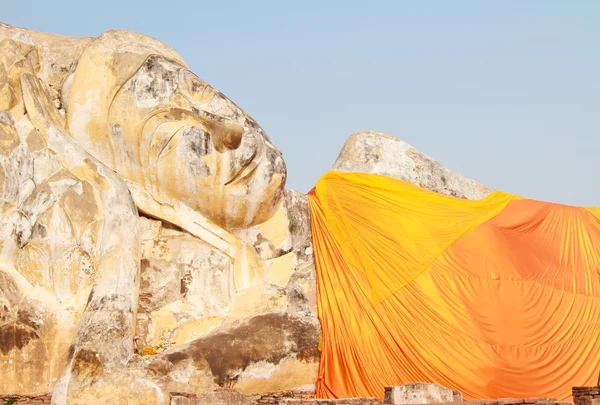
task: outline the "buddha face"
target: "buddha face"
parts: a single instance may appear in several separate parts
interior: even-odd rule
[[[242,228],[266,221],[274,214],[282,198],[286,177],[286,167],[281,155],[259,125],[228,98],[196,76],[180,63],[159,55],[149,55],[137,71],[119,87],[108,107],[108,145],[102,147],[110,150],[114,170],[125,178],[143,187],[162,203],[177,200],[200,212],[210,220],[225,228]]]

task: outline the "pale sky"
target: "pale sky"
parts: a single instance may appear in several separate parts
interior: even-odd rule
[[[359,130],[378,130],[397,136],[449,167],[490,187],[532,198],[577,205],[600,205],[600,29],[600,1],[498,1],[350,1],[162,1],[3,0],[0,6],[0,21],[27,28],[73,36],[96,36],[109,29],[128,29],[154,37],[177,49],[195,73],[227,95],[257,120],[284,154],[288,169],[288,187],[305,192],[331,167],[347,137]]]

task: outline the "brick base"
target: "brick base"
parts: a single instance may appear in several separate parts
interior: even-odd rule
[[[30,405],[51,404],[51,394],[47,394],[35,395],[0,395],[0,405],[3,405],[9,402],[11,399],[15,401],[14,404],[23,405]]]
[[[239,405],[379,405],[382,403],[377,399],[373,398],[361,399],[339,399],[335,400],[315,399],[311,399],[315,392],[290,391],[248,396],[234,390],[223,390],[215,392],[199,395],[173,392],[170,395],[170,405],[212,405],[216,404]]]
[[[375,398],[333,399],[309,399],[315,393],[291,391],[249,396],[243,394],[235,390],[224,390],[200,395],[184,393],[171,393],[171,405],[211,405],[215,404],[240,405],[380,405],[381,401]],[[434,405],[572,405],[567,402],[561,402],[551,398],[502,398],[460,402],[439,403]],[[575,403],[575,405],[600,405],[600,386],[590,395],[597,395],[597,402],[587,402]]]
[[[600,405],[600,386],[596,386],[592,387],[572,387],[572,394],[574,401],[574,405]]]
[[[549,398],[502,398],[500,399],[492,399],[478,400],[466,401],[458,403],[456,402],[434,404],[437,405],[506,405],[573,405],[568,402],[561,402],[555,399]]]
[[[314,394],[310,392],[291,391],[249,396],[234,390],[225,390],[202,395],[174,392],[170,394],[170,405],[211,405],[218,403],[233,405],[381,405],[380,401],[374,398],[340,399],[335,400],[313,399],[307,399]],[[496,399],[448,403],[435,405],[564,405],[570,405],[570,403],[548,398],[505,398]],[[598,387],[573,387],[574,405],[600,405],[600,386]],[[51,404],[51,394],[42,394],[40,395],[0,395],[0,405],[3,405],[11,399],[15,400],[14,404],[23,405],[30,405]]]

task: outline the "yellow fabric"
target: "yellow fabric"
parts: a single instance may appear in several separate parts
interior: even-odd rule
[[[363,273],[369,281],[373,302],[378,303],[403,287],[417,276],[451,244],[466,232],[491,218],[501,211],[516,196],[498,191],[493,192],[484,199],[475,201],[460,199],[433,193],[411,184],[384,176],[355,173],[331,172],[321,178],[316,187],[315,195],[321,207],[326,226],[336,245],[344,247],[343,258],[351,268]],[[364,243],[364,238],[377,238],[375,243]],[[390,267],[396,271],[387,271]]]
[[[467,399],[538,396],[568,399],[572,385],[596,384],[600,359],[600,280],[600,222],[597,208],[571,207],[523,199],[503,192],[495,192],[480,201],[470,201],[436,194],[399,180],[377,175],[331,172],[322,177],[309,195],[313,243],[317,268],[319,317],[323,328],[321,364],[316,396],[327,398],[383,396],[383,387],[419,381],[437,383],[463,392]]]

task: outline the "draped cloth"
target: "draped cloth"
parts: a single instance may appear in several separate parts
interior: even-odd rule
[[[600,362],[600,209],[575,207],[536,201],[497,191],[480,200],[466,200],[434,193],[398,179],[372,174],[329,172],[323,176],[309,194],[313,246],[316,260],[319,317],[322,325],[321,360],[317,385],[317,398],[383,397],[384,387],[414,382],[436,383],[463,392],[465,399],[513,397],[551,397],[570,401],[572,386],[596,385]]]

